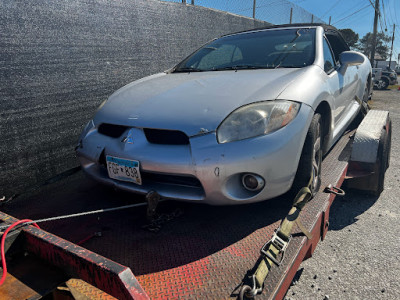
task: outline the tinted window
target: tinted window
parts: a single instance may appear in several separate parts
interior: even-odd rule
[[[324,64],[324,71],[328,73],[332,71],[334,68],[335,64],[334,59],[330,48],[325,38],[324,38],[323,42],[323,46]]]
[[[339,58],[340,54],[344,51],[348,51],[350,50],[348,46],[343,39],[339,37],[337,33],[336,34],[332,33],[326,33],[326,37],[333,52],[336,62],[339,62]]]
[[[228,36],[215,40],[201,48],[178,65],[175,71],[179,72],[189,69],[196,69],[199,71],[206,71],[221,70],[233,68],[275,68],[279,67],[296,68],[307,66],[314,62],[315,52],[315,29],[286,29],[282,30],[270,30],[237,34]]]

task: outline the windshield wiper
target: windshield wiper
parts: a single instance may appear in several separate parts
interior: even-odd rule
[[[178,68],[173,71],[173,73],[186,72],[203,72],[204,70],[196,68],[189,67],[185,67],[183,68]]]
[[[214,68],[209,71],[234,70],[251,69],[271,69],[275,67],[273,66],[266,66],[248,65],[233,65],[235,66],[230,66],[218,68]]]
[[[307,65],[300,66],[302,65],[297,65],[291,64],[293,65],[279,65],[275,68],[301,68],[306,66]]]

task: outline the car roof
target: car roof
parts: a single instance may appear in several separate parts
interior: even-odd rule
[[[322,23],[295,23],[293,24],[289,24],[273,25],[273,24],[263,27],[255,28],[247,30],[237,32],[224,35],[221,37],[250,32],[254,32],[272,29],[289,28],[312,28],[321,27],[323,28],[325,33],[335,37],[345,44],[345,48],[342,49],[345,51],[349,50],[349,48],[342,35],[339,30],[335,27],[334,26]]]
[[[324,31],[331,31],[338,32],[337,28],[334,27],[334,26],[322,23],[295,23],[293,24],[284,24],[276,25],[272,24],[267,26],[254,28],[252,29],[236,32],[224,35],[222,36],[232,35],[242,33],[257,31],[261,31],[270,29],[289,28],[306,28],[323,27]]]

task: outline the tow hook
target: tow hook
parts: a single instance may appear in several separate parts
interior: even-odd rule
[[[326,188],[325,186],[324,193],[330,193],[334,194],[338,196],[345,196],[345,191],[340,188],[336,187],[331,184],[329,184]]]
[[[157,211],[158,203],[163,201],[158,193],[154,191],[149,191],[146,196],[147,208],[147,219],[148,223],[142,226],[142,228],[149,231],[154,233],[158,233],[161,229],[162,225],[182,215],[183,211],[179,208],[178,208],[173,211],[169,213],[158,213]]]
[[[157,213],[156,212],[157,207],[160,200],[160,196],[157,192],[153,191],[149,191],[151,192],[148,192],[145,198],[146,198],[147,206],[147,218],[149,222],[153,222],[155,218]]]

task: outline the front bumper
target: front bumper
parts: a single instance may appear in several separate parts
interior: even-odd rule
[[[81,141],[77,151],[77,155],[84,171],[91,177],[98,181],[123,190],[144,194],[152,190],[156,191],[164,198],[186,201],[193,201],[216,205],[227,205],[256,202],[272,198],[281,195],[290,189],[296,172],[305,137],[313,115],[312,109],[306,105],[302,105],[296,118],[287,126],[271,134],[254,138],[219,145],[214,132],[190,138],[190,143],[186,145],[162,145],[149,143],[146,138],[141,128],[132,128],[133,144],[127,143],[120,138],[112,138],[98,133],[96,129],[91,130]],[[119,181],[109,178],[104,160],[105,155],[139,161],[143,181],[142,185]],[[265,187],[259,191],[254,192],[246,190],[241,183],[241,178],[244,173],[252,173],[261,176],[265,181]]]

